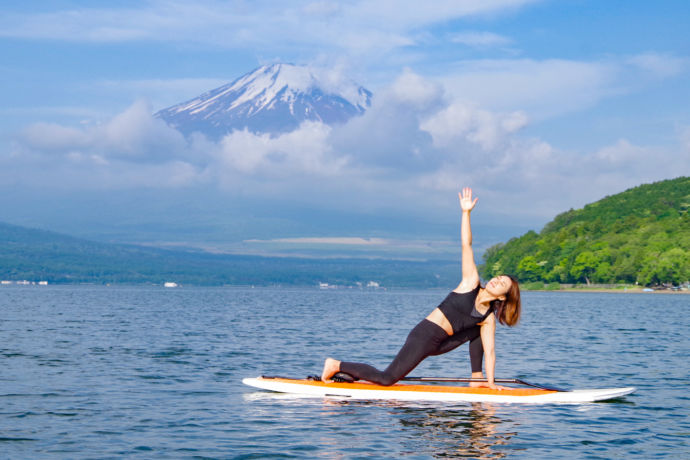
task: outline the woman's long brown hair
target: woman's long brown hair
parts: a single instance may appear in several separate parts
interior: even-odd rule
[[[511,279],[511,286],[504,301],[496,300],[492,302],[495,316],[501,324],[509,326],[514,326],[519,322],[521,311],[521,306],[520,291],[518,281],[513,275],[501,275],[506,276]]]

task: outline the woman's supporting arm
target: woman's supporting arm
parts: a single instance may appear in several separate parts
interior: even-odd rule
[[[494,343],[495,345],[495,327],[496,323],[494,314],[492,312],[481,325],[480,334],[482,343],[484,350],[486,376],[487,380],[487,387],[494,389],[502,389],[505,388],[494,384],[495,372],[495,361],[496,363]]]

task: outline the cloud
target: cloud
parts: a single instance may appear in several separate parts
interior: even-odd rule
[[[675,56],[656,53],[644,53],[629,58],[626,62],[633,67],[635,67],[652,76],[663,79],[676,76],[685,71],[688,65],[688,58],[680,58]]]
[[[461,44],[473,47],[482,47],[503,46],[512,43],[512,40],[504,36],[489,32],[464,32],[462,33],[455,34],[450,37],[450,41],[453,43]]]
[[[183,137],[175,130],[170,128],[162,121],[151,117],[151,107],[143,101],[139,101],[104,125],[97,127],[91,131],[96,137],[93,141],[100,146],[100,150],[113,157],[125,157],[136,160],[149,161],[163,155],[167,158],[176,156],[184,142]]]
[[[326,176],[338,174],[347,163],[347,158],[334,156],[327,141],[331,128],[321,123],[313,122],[305,122],[297,130],[275,137],[265,134],[256,134],[246,130],[232,132],[221,140],[217,155],[220,164],[234,172],[264,176],[292,176],[305,173]]]
[[[329,139],[334,151],[347,155],[353,167],[359,168],[361,174],[389,177],[408,174],[437,167],[440,161],[439,153],[432,148],[432,139],[429,133],[420,129],[420,119],[434,113],[444,105],[443,90],[441,86],[406,69],[402,74],[389,85],[374,95],[372,106],[363,116],[355,118],[345,125],[334,128]]]
[[[531,59],[485,59],[460,61],[435,78],[445,89],[450,98],[471,103],[483,108],[500,112],[524,112],[532,121],[541,121],[592,108],[606,99],[636,93],[651,82],[670,79],[688,72],[688,58],[656,53],[646,53],[630,57],[611,57],[595,61],[583,61],[560,59],[535,60]]]
[[[403,210],[434,214],[462,185],[474,185],[488,213],[524,219],[549,217],[569,207],[581,205],[638,184],[689,173],[690,161],[679,161],[679,155],[690,156],[690,128],[679,128],[676,148],[637,145],[623,138],[590,152],[568,152],[543,140],[523,134],[531,119],[522,111],[498,111],[455,98],[440,82],[407,70],[374,97],[371,110],[343,125],[328,126],[312,122],[302,124],[296,131],[274,136],[235,130],[216,143],[199,134],[187,138],[151,115],[151,107],[141,100],[104,123],[78,127],[42,123],[31,125],[18,136],[11,156],[0,157],[2,182],[25,180],[26,184],[79,189],[209,187],[259,197],[310,203],[316,207]]]
[[[417,187],[427,190],[436,190],[436,197],[455,193],[462,184],[472,184],[480,198],[482,215],[505,216],[510,223],[544,221],[569,208],[576,208],[638,185],[690,174],[690,150],[679,145],[674,147],[646,146],[636,145],[624,138],[591,152],[573,152],[561,150],[540,139],[511,136],[503,147],[486,155],[475,156],[474,160],[449,161],[441,168],[427,174],[421,174],[416,177]]]
[[[22,136],[26,146],[33,149],[41,150],[46,152],[79,149],[86,147],[91,141],[91,136],[81,130],[72,127],[68,127],[53,123],[44,123],[40,122],[31,125],[24,129]]]
[[[302,0],[294,2],[255,1],[250,3],[209,0],[193,2],[159,0],[142,2],[136,7],[83,8],[36,13],[23,13],[9,12],[0,19],[0,37],[5,37],[104,43],[138,41],[153,41],[195,43],[231,48],[239,46],[271,49],[300,46],[313,47],[314,43],[359,54],[373,54],[414,43],[414,34],[421,28],[455,19],[510,11],[535,2],[535,0],[484,0],[464,1],[446,0],[425,4],[410,0],[398,1],[393,0],[340,2]],[[497,39],[484,36],[484,42]]]
[[[511,111],[520,110],[536,120],[546,119],[591,107],[604,98],[621,92],[619,75],[622,71],[621,65],[614,62],[585,62],[555,59],[540,61],[528,59],[505,59],[499,60],[488,59],[482,60],[464,61],[438,79],[453,98],[470,102],[482,107],[498,111]]]
[[[30,149],[58,153],[72,153],[82,151],[99,154],[109,158],[124,158],[130,161],[141,161],[146,162],[157,161],[162,158],[169,159],[184,155],[186,142],[181,134],[161,121],[152,117],[150,105],[143,100],[136,102],[122,113],[118,114],[106,123],[80,129],[45,123],[37,123],[29,126],[21,133],[20,138],[24,145]]]
[[[450,147],[459,140],[465,139],[480,146],[483,150],[488,151],[495,149],[511,134],[516,132],[527,125],[527,116],[522,112],[515,112],[507,114],[500,114],[476,108],[471,105],[456,102],[423,121],[419,128],[432,134],[434,145],[438,147]]]
[[[204,168],[204,153],[195,143],[188,141],[177,131],[169,127],[162,121],[152,117],[150,105],[143,101],[137,101],[131,106],[105,123],[85,126],[77,128],[48,123],[36,123],[27,127],[18,135],[12,152],[6,159],[8,170],[25,169],[20,175],[30,186],[39,183],[44,185],[72,188],[126,188],[143,186],[158,187],[177,187],[206,180]]]

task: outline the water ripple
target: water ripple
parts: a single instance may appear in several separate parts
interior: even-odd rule
[[[498,374],[573,388],[584,387],[638,386],[636,394],[604,403],[554,406],[372,402],[327,398],[307,398],[256,391],[240,384],[242,377],[270,374],[302,376],[319,373],[323,357],[332,356],[385,365],[400,347],[409,329],[446,295],[439,291],[321,291],[313,289],[185,288],[170,290],[154,287],[48,287],[19,289],[11,287],[0,289],[0,401],[0,431],[4,458],[308,458],[425,458],[448,457],[491,458],[681,458],[690,456],[690,398],[687,394],[688,317],[686,296],[564,293],[526,293],[524,319],[516,329],[500,328],[497,333]],[[466,346],[457,351],[425,361],[415,374],[468,375],[469,365]],[[649,311],[666,311],[675,321],[649,322]]]

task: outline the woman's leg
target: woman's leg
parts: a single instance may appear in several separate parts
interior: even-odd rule
[[[391,385],[398,381],[410,372],[425,358],[436,353],[440,345],[448,336],[442,328],[434,323],[425,319],[421,322],[410,332],[404,345],[391,363],[384,371],[380,371],[372,366],[362,363],[340,362],[339,371],[349,374],[357,379],[365,380],[382,385]]]
[[[472,373],[482,372],[483,356],[483,348],[480,336],[480,327],[479,326],[464,330],[446,338],[441,344],[436,354],[443,354],[453,350],[465,342],[470,341],[469,350]]]
[[[469,329],[459,331],[453,335],[448,337],[442,342],[440,346],[437,354],[443,354],[453,350],[466,342],[471,341],[480,336],[480,327],[476,326]]]
[[[481,339],[479,335],[470,340],[469,351],[471,363],[471,369],[473,374],[477,373],[481,374],[483,367],[483,359],[484,351]]]

